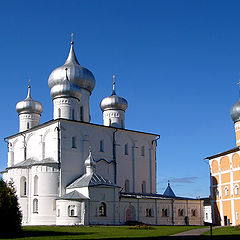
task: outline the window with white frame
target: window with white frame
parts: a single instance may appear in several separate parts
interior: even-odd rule
[[[194,217],[196,216],[196,209],[192,209],[191,212],[191,216]]]
[[[21,177],[20,182],[20,195],[22,196],[26,196],[27,194],[27,184],[26,177],[22,176],[24,177]]]
[[[69,205],[68,208],[68,216],[71,217],[75,217],[76,215],[76,206],[74,205]]]
[[[125,144],[124,147],[124,154],[127,155],[128,155],[128,144]]]
[[[72,137],[72,148],[76,148],[76,137]]]
[[[164,208],[162,210],[162,217],[167,217],[168,215],[168,209]]]
[[[33,213],[38,213],[38,199],[34,199],[33,202]]]
[[[235,195],[239,195],[239,185],[235,185],[234,190]]]
[[[146,182],[144,181],[142,181],[141,187],[142,193],[146,193]]]
[[[219,197],[219,191],[216,187],[215,192],[216,197]]]
[[[34,195],[37,196],[38,194],[38,177],[36,174],[34,177]]]
[[[103,202],[101,202],[99,208],[99,216],[106,216],[106,204]]]
[[[100,140],[100,145],[99,146],[100,152],[104,152],[104,140]]]
[[[143,146],[141,146],[141,156],[144,156],[145,154],[145,147]]]
[[[178,216],[184,216],[184,209],[178,209]]]
[[[129,192],[129,180],[127,179],[126,178],[124,188],[125,192]]]
[[[60,217],[60,209],[57,209],[57,217]]]
[[[83,121],[83,106],[81,106],[80,109],[80,121]]]
[[[146,217],[153,217],[153,210],[151,208],[147,208],[146,211]]]
[[[225,196],[229,196],[229,191],[228,187],[226,187],[224,188],[225,194]]]
[[[75,120],[75,116],[74,109],[72,109],[72,120]]]

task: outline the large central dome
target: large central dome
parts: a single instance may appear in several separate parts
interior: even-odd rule
[[[51,73],[48,80],[48,84],[51,89],[51,94],[52,98],[54,98],[64,96],[73,96],[74,97],[80,94],[78,94],[73,91],[79,91],[80,89],[79,88],[88,90],[91,94],[95,86],[95,79],[91,71],[90,71],[86,68],[82,67],[79,63],[76,57],[73,46],[74,44],[75,43],[71,42],[71,46],[69,54],[67,59],[64,65],[57,68]],[[62,85],[66,84],[66,69],[67,71],[67,80],[68,80],[70,84],[74,85],[76,86],[71,87],[73,92],[69,91],[69,86],[67,87],[68,91],[64,92],[63,90],[65,89]],[[54,92],[59,88],[55,86],[57,85],[61,85],[61,91]]]

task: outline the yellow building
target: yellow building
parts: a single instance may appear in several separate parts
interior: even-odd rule
[[[229,225],[235,226],[240,224],[240,196],[239,192],[240,180],[240,119],[240,100],[231,108],[231,117],[235,124],[236,142],[237,147],[212,156],[205,158],[209,160],[210,174],[210,184],[211,200],[213,212],[213,223],[224,226]]]

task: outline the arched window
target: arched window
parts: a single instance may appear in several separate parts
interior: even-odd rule
[[[104,152],[104,140],[100,140],[100,152]]]
[[[178,216],[184,216],[184,210],[182,209],[178,209]]]
[[[141,146],[141,156],[144,156],[145,154],[145,147],[143,146]]]
[[[228,196],[229,195],[229,191],[228,187],[225,187],[224,189],[225,193],[225,196]]]
[[[69,217],[73,217],[76,216],[76,206],[74,205],[69,205],[68,208],[68,215]]]
[[[36,174],[34,177],[34,194],[35,196],[38,195],[38,177]]]
[[[58,116],[60,119],[61,115],[61,110],[62,109],[58,108]]]
[[[38,199],[34,199],[33,202],[33,213],[38,213]]]
[[[103,202],[102,201],[99,207],[99,216],[106,216],[106,204]]]
[[[81,106],[80,109],[80,121],[83,121],[83,106]]]
[[[76,138],[74,137],[72,137],[72,148],[76,148]]]
[[[234,190],[235,195],[238,195],[239,193],[239,186],[237,185],[235,185]]]
[[[129,179],[125,180],[125,183],[124,188],[125,192],[129,192],[129,180],[127,180]]]
[[[153,215],[153,210],[151,208],[147,208],[146,211],[146,217],[152,217]]]
[[[75,120],[75,116],[74,109],[72,109],[72,120]]]
[[[128,144],[125,144],[124,149],[124,154],[127,155],[128,155]]]
[[[21,177],[20,182],[20,195],[22,196],[26,196],[27,194],[27,186],[26,177],[22,176],[24,177]]]
[[[146,182],[144,181],[142,181],[142,183],[141,187],[142,193],[146,193]]]
[[[194,209],[191,210],[191,215],[192,217],[196,216],[196,210]]]
[[[168,215],[168,209],[162,209],[162,217],[167,217]]]

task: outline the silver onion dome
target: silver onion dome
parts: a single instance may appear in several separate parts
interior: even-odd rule
[[[27,113],[35,113],[41,115],[41,114],[43,111],[42,104],[40,102],[36,101],[31,98],[31,87],[29,84],[28,89],[28,93],[26,99],[17,103],[16,106],[16,112],[17,110],[18,114]]]
[[[128,105],[128,104],[127,100],[123,98],[116,95],[115,88],[115,75],[113,75],[113,91],[111,96],[103,98],[103,99],[100,104],[100,107],[102,111],[109,110],[120,110],[125,111],[127,109]]]
[[[58,97],[70,97],[68,96],[74,97],[78,99],[80,99],[81,93],[81,89],[77,85],[73,84],[69,81],[68,74],[68,68],[66,68],[65,71],[65,79],[63,80],[59,83],[55,85],[53,85],[50,91],[50,96],[51,94],[52,99],[54,99]]]
[[[230,115],[234,123],[240,121],[240,98],[237,103],[233,105],[233,106],[230,111]]]
[[[78,61],[75,54],[73,45],[74,45],[73,41],[72,40],[70,51],[67,59],[64,65],[57,68],[51,73],[48,80],[48,84],[51,90],[51,96],[53,97],[57,97],[58,95],[55,91],[54,85],[55,86],[61,84],[61,88],[63,89],[66,87],[62,86],[67,82],[64,82],[66,74],[65,70],[67,67],[68,71],[68,79],[70,83],[76,85],[74,86],[73,86],[70,92],[69,91],[70,96],[75,95],[75,91],[76,91],[81,88],[88,90],[91,94],[95,86],[95,79],[92,73],[88,69],[81,66]]]
[[[93,158],[92,156],[91,147],[89,147],[89,154],[86,160],[85,161],[85,166],[88,167],[86,166],[95,167],[96,163]]]

